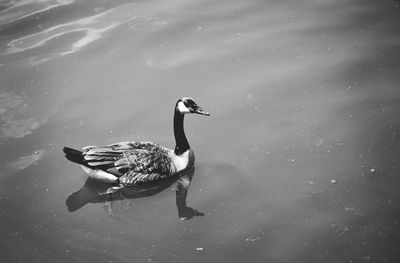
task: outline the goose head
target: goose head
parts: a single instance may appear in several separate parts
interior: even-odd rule
[[[193,99],[187,97],[183,97],[177,101],[176,108],[177,111],[183,115],[184,114],[190,114],[188,113],[204,115],[208,116],[211,114],[210,113],[205,111],[199,106],[197,104]]]

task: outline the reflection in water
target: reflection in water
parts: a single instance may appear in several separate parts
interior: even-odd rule
[[[133,185],[127,188],[121,188],[116,192],[108,194],[106,192],[110,185],[109,183],[105,183],[94,179],[88,178],[82,188],[76,192],[72,193],[66,200],[66,205],[69,211],[73,212],[79,209],[88,203],[105,203],[104,206],[108,213],[113,215],[112,204],[113,201],[139,198],[153,196],[168,188],[176,182],[177,182],[176,193],[176,203],[178,211],[178,215],[181,220],[187,220],[197,216],[204,216],[204,214],[192,208],[187,206],[186,201],[188,191],[195,169],[194,167],[181,173],[176,176],[167,179],[149,183],[137,185]]]

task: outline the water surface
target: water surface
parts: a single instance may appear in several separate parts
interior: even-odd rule
[[[326,0],[176,1],[45,1],[3,1],[0,5],[0,183],[0,241],[2,262],[346,262],[398,262],[400,233],[399,175],[400,91],[400,4],[396,1]],[[63,146],[75,147],[110,144],[118,141],[149,140],[173,148],[172,117],[176,100],[184,96],[193,97],[203,108],[211,112],[211,117],[186,116],[185,126],[189,141],[196,154],[196,167],[183,203],[180,193],[182,182],[172,181],[141,192],[110,200],[97,200],[94,193],[103,185],[91,186],[82,170],[65,159],[61,150]],[[180,220],[185,204],[199,213],[188,220]],[[80,192],[91,201],[83,204],[68,198]]]

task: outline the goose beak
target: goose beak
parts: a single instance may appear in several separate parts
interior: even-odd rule
[[[210,116],[210,113],[205,111],[199,106],[196,106],[198,107],[194,110],[194,114],[195,113],[202,115]]]

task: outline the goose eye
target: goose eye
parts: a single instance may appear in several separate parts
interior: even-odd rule
[[[187,105],[185,106],[195,108],[197,106],[195,102],[192,100],[188,100],[187,103]]]

